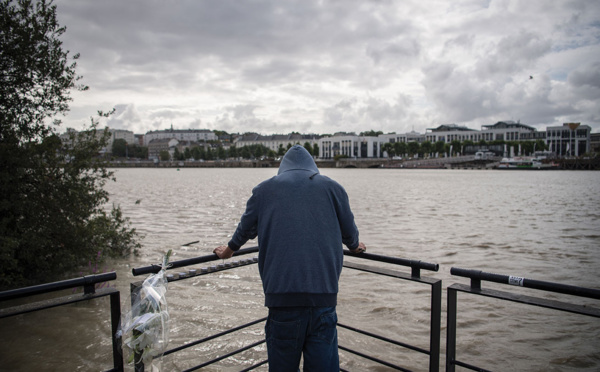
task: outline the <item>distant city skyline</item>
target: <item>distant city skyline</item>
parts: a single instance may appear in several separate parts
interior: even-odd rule
[[[65,49],[81,54],[77,71],[91,90],[72,93],[71,111],[62,126],[80,129],[99,110],[117,109],[114,115],[102,124],[139,133],[170,127],[264,133],[333,133],[341,131],[425,132],[427,128],[453,123],[471,128],[506,120],[518,121],[538,129],[578,121],[600,132],[600,3],[587,1],[431,1],[375,2],[282,1],[188,1],[172,2],[55,0],[59,22],[68,28],[62,38]]]

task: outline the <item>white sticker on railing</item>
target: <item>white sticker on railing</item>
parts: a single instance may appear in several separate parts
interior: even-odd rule
[[[523,286],[523,282],[524,278],[522,277],[513,276],[509,276],[509,280],[508,284],[513,285],[519,286]]]

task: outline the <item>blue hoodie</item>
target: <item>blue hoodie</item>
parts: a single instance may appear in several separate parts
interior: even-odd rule
[[[265,294],[265,307],[306,306],[335,306],[337,302],[338,282],[342,270],[343,256],[342,243],[352,250],[359,246],[359,233],[354,221],[347,194],[341,185],[320,173],[311,155],[302,146],[294,145],[284,156],[277,175],[261,183],[254,188],[238,227],[228,245],[233,251],[237,250],[249,240],[258,236],[259,250],[259,269]]]

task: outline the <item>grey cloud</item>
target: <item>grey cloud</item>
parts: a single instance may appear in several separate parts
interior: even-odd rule
[[[551,123],[569,116],[598,118],[598,111],[589,104],[599,95],[598,66],[566,54],[587,48],[583,56],[598,55],[600,2],[533,2],[466,1],[438,4],[434,8],[419,1],[284,1],[259,0],[250,2],[229,0],[213,1],[180,0],[175,2],[131,0],[78,1],[74,0],[56,0],[59,19],[68,29],[64,36],[65,48],[82,54],[78,70],[101,105],[129,102],[134,103],[127,116],[122,112],[113,118],[113,123],[140,129],[158,129],[173,122],[175,126],[203,124],[224,130],[285,132],[305,128],[328,132],[347,127],[357,131],[372,129],[393,130],[413,122],[421,132],[433,121],[467,123],[509,118]],[[156,97],[163,95],[172,99],[162,107]],[[544,81],[543,75],[553,76],[553,80]],[[534,81],[528,81],[529,75],[535,75]]]
[[[421,48],[418,42],[413,39],[404,38],[399,40],[395,40],[390,42],[385,42],[379,45],[371,45],[367,46],[366,53],[376,64],[385,59],[390,59],[396,62],[406,58],[412,59],[418,56]]]
[[[536,61],[550,51],[552,44],[551,40],[544,38],[540,35],[529,31],[522,30],[517,34],[509,35],[501,39],[494,47],[492,53],[489,53],[487,57],[478,61],[478,71],[481,77],[490,74],[522,73],[524,75],[528,75],[535,65]]]
[[[593,88],[600,89],[600,62],[593,62],[593,63],[579,68],[570,73],[568,77],[568,82],[576,88],[583,87],[587,86]]]

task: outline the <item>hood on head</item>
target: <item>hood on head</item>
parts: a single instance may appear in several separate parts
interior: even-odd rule
[[[286,153],[281,162],[279,167],[278,174],[291,170],[303,170],[310,171],[314,173],[320,173],[313,158],[307,150],[303,147],[299,145],[293,145]]]

